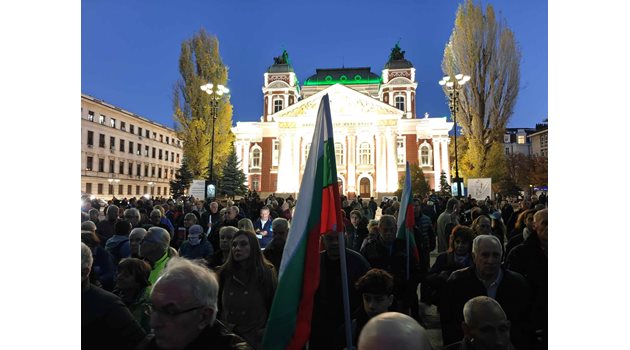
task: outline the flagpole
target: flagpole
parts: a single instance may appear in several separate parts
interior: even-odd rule
[[[349,289],[348,284],[346,259],[345,248],[345,235],[342,231],[338,232],[339,245],[340,263],[341,277],[343,297],[344,311],[344,318],[345,330],[347,349],[352,349],[352,340],[351,321],[349,299]]]

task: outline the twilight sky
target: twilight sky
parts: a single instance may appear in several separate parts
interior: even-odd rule
[[[289,2],[252,0],[218,1],[159,1],[83,0],[81,6],[81,91],[132,112],[170,127],[174,127],[172,116],[172,86],[179,79],[178,64],[181,43],[191,37],[202,28],[219,38],[222,61],[229,67],[228,84],[234,109],[233,121],[258,121],[262,113],[262,92],[263,74],[283,48],[287,50],[301,85],[318,68],[359,67],[369,66],[379,76],[392,48],[399,39],[406,58],[414,64],[418,84],[416,104],[417,115],[446,116],[449,112],[443,92],[438,83],[442,76],[441,65],[443,50],[453,28],[458,1],[453,0],[345,1],[340,0],[298,1]],[[521,87],[515,110],[508,127],[532,127],[547,117],[548,100],[547,55],[547,1],[484,0],[482,5],[492,4],[496,12],[514,32],[522,53],[521,70]]]

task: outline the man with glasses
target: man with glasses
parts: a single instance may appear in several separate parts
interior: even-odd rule
[[[153,288],[151,294],[151,303],[147,310],[150,314],[150,324],[154,334],[148,336],[144,349],[203,349],[211,347],[213,349],[252,349],[243,339],[228,330],[216,317],[218,310],[217,303],[219,286],[215,274],[203,266],[183,258],[173,258],[164,270],[162,275]]]
[[[152,270],[149,279],[152,285],[154,285],[169,259],[168,249],[170,242],[170,235],[164,228],[158,227],[152,227],[147,230],[147,233],[140,243],[140,256],[150,263],[152,267]]]

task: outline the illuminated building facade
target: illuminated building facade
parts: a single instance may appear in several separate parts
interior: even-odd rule
[[[315,121],[321,97],[325,94],[329,94],[334,134],[338,179],[342,193],[352,197],[359,195],[363,198],[373,196],[378,198],[391,194],[398,189],[399,177],[404,176],[405,161],[421,166],[431,188],[438,189],[441,170],[450,179],[448,148],[449,139],[448,134],[454,125],[443,117],[431,118],[426,115],[420,118],[416,118],[415,101],[417,84],[413,64],[404,58],[404,52],[396,45],[380,76],[372,72],[369,67],[349,68],[319,69],[300,86],[286,53],[274,59],[275,63],[264,73],[264,81],[262,89],[264,110],[260,122],[238,122],[232,129],[236,137],[235,146],[243,170],[247,176],[249,188],[262,193],[294,194],[298,192],[312,138]]]

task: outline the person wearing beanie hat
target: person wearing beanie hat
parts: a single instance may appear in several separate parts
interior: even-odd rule
[[[189,227],[187,239],[182,244],[179,249],[179,256],[189,259],[196,259],[205,258],[209,259],[213,253],[213,248],[211,243],[206,239],[203,228],[201,225],[196,224]]]
[[[121,259],[126,258],[131,256],[131,251],[129,239],[129,234],[132,228],[131,222],[124,220],[120,220],[115,223],[114,228],[114,235],[108,239],[105,245],[105,249],[110,253],[113,258],[115,265],[117,265]]]

